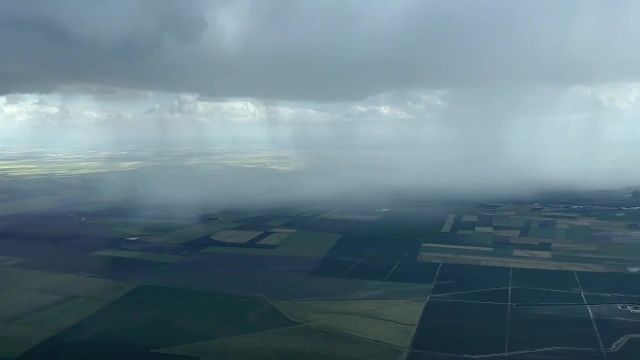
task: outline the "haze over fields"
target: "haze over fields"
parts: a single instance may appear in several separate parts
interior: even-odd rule
[[[0,360],[298,360],[640,360],[640,77],[640,0],[601,0],[0,0]]]
[[[634,44],[640,36],[640,3],[633,1],[223,1],[113,1],[97,3],[63,0],[52,3],[45,1],[2,1],[0,12],[0,143],[15,149],[64,148],[115,151],[149,148],[159,152],[179,151],[185,147],[229,152],[274,151],[294,161],[276,176],[252,175],[203,177],[188,167],[176,175],[150,176],[140,190],[190,183],[195,195],[207,184],[222,187],[231,199],[259,180],[259,192],[287,198],[291,192],[317,197],[338,196],[354,191],[379,193],[385,189],[482,196],[509,193],[523,194],[543,190],[586,188],[593,189],[637,185],[640,175],[638,144],[640,140],[640,48]]]

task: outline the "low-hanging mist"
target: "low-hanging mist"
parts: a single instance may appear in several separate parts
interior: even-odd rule
[[[71,0],[44,7],[39,1],[8,1],[0,5],[0,37],[7,46],[0,49],[0,144],[4,147],[4,176],[15,160],[10,151],[22,150],[120,153],[123,162],[147,163],[120,179],[104,175],[97,190],[112,197],[117,193],[150,201],[255,205],[318,200],[374,199],[411,194],[436,198],[486,198],[522,196],[550,190],[615,188],[640,184],[640,126],[640,55],[633,43],[639,33],[637,4],[631,1],[599,2],[528,2],[487,4],[464,1],[335,2],[241,1],[237,2],[117,1],[90,8]],[[277,156],[276,166],[267,157]],[[34,155],[32,162],[44,166]]]

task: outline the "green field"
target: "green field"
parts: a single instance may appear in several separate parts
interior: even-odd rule
[[[365,338],[384,343],[401,347],[409,347],[413,333],[420,317],[424,303],[420,301],[392,300],[361,300],[359,301],[332,301],[306,302],[272,301],[272,304],[290,319],[329,331],[337,332]]]
[[[345,334],[341,334],[324,330],[311,326],[294,326],[267,332],[203,342],[156,350],[158,352],[192,356],[202,359],[259,360],[287,359],[306,360],[402,360],[406,354],[402,348],[395,347]]]
[[[15,288],[13,289],[3,289],[2,294],[0,294],[0,321],[9,321],[27,314],[44,309],[65,300],[65,295],[52,294],[25,289]]]
[[[345,315],[351,315],[381,309],[393,307],[400,305],[406,304],[407,300],[354,300],[332,301],[287,301],[271,300],[270,303],[288,317],[293,320],[300,322],[306,322],[319,320],[325,318],[342,314]]]
[[[45,210],[52,208],[58,205],[59,201],[63,200],[67,196],[59,195],[53,195],[49,196],[34,197],[27,199],[22,199],[0,202],[0,216],[4,216],[8,215]]]
[[[89,298],[108,301],[115,299],[131,289],[132,285],[113,280],[95,277],[73,274],[58,273],[12,267],[0,267],[0,291],[12,289],[24,289],[38,291],[49,294],[53,294]]]
[[[341,236],[340,234],[314,232],[298,231],[285,239],[274,249],[214,246],[205,247],[202,252],[217,253],[234,253],[255,254],[270,255],[293,256],[322,257],[331,249]]]
[[[24,259],[19,257],[5,256],[1,256],[0,254],[0,266],[9,266],[17,264],[26,260]]]
[[[186,259],[183,256],[167,254],[147,252],[136,251],[116,249],[104,249],[93,253],[94,255],[101,256],[121,258],[132,259],[155,262],[166,263],[174,263]]]
[[[143,358],[153,349],[169,347],[190,343],[269,330],[294,324],[264,301],[255,298],[221,295],[197,291],[155,286],[141,286],[105,306],[96,313],[53,337],[28,352],[28,359],[47,359],[49,353],[56,353],[62,358],[82,358],[101,359],[124,358]],[[67,346],[68,342],[74,342],[74,347]]]
[[[215,221],[195,224],[182,221],[151,220],[147,219],[141,220],[102,220],[94,222],[103,226],[114,236],[125,238],[133,237],[138,238],[143,241],[173,244],[179,244],[191,240],[212,235],[222,230],[233,228],[241,224],[235,222]]]
[[[432,284],[395,282],[368,280],[321,277],[311,276],[306,279],[301,285],[281,290],[281,297],[296,299],[302,298],[330,300],[395,300],[399,299],[408,300],[415,300],[424,299],[429,294],[432,287]]]
[[[101,308],[130,290],[132,286],[127,284],[111,280],[71,274],[52,273],[26,269],[6,267],[0,267],[0,357],[14,358],[37,344],[89,316]]]

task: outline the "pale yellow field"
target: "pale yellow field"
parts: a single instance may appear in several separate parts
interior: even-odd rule
[[[495,230],[494,229],[493,234],[499,236],[518,237],[520,234],[520,230]]]
[[[513,255],[515,256],[530,257],[547,258],[551,258],[551,253],[548,251],[525,250],[518,249],[514,249],[513,251]]]
[[[330,331],[352,335],[402,347],[408,347],[423,308],[424,301],[392,300],[351,300],[349,301],[326,301],[308,302],[272,301],[272,304],[286,316],[295,321],[304,322],[316,327]]]
[[[460,249],[473,250],[488,251],[492,251],[493,249],[494,248],[487,247],[473,246],[459,245],[439,244],[423,243],[422,245],[423,249],[427,249],[430,247],[441,248]]]
[[[455,220],[455,214],[450,214],[447,218],[447,219],[443,225],[441,232],[450,232]]]
[[[288,238],[291,234],[290,232],[276,232],[278,233],[274,233],[259,241],[257,244],[264,245],[277,245],[281,243],[284,239]]]
[[[438,253],[440,254],[423,254],[419,254],[419,261],[459,264],[471,264],[504,267],[508,267],[540,269],[575,271],[612,272],[626,272],[626,267],[618,265],[611,265],[554,261],[550,259],[538,258],[516,258],[464,255]]]

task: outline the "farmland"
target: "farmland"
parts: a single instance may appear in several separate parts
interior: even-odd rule
[[[640,259],[640,209],[619,199],[601,204],[601,200],[476,203],[439,203],[396,200],[382,204],[332,206],[325,204],[254,209],[201,208],[187,215],[122,200],[108,200],[91,194],[77,178],[58,177],[59,192],[49,193],[38,172],[14,169],[11,176],[21,176],[22,182],[3,181],[17,193],[32,189],[24,202],[14,196],[0,197],[0,359],[37,359],[130,358],[162,360],[211,359],[262,359],[283,358],[353,360],[364,359],[460,359],[474,357],[505,360],[549,359],[632,360],[640,349]],[[144,166],[119,168],[118,176],[144,171]]]

